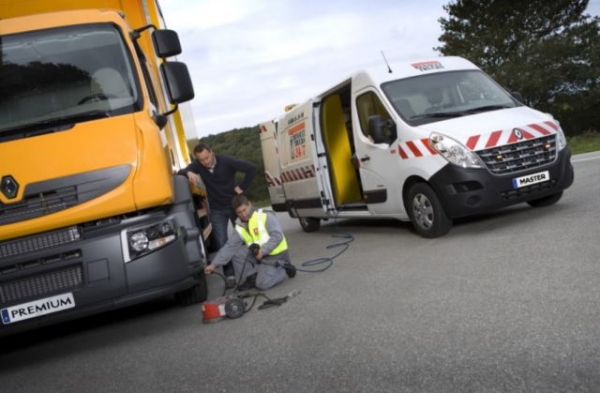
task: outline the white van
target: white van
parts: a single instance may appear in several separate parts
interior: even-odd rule
[[[434,60],[394,64],[361,71],[304,103],[291,108],[281,118],[260,124],[262,150],[272,206],[275,211],[287,211],[291,217],[298,218],[303,229],[308,232],[319,230],[321,219],[340,217],[383,217],[412,222],[417,232],[425,238],[444,236],[450,229],[454,219],[486,212],[523,202],[533,206],[546,206],[556,203],[575,179],[569,149],[559,123],[550,115],[525,106],[471,62],[457,57],[442,57]]]

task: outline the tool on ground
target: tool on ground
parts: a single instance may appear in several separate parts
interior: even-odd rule
[[[220,297],[214,300],[202,303],[203,323],[209,323],[218,322],[227,318],[234,319],[239,318],[252,309],[258,297],[262,297],[267,300],[258,308],[262,310],[268,308],[281,305],[297,295],[302,291],[296,290],[283,297],[275,299],[271,299],[261,292],[255,293],[241,293]],[[250,306],[242,299],[253,298]]]

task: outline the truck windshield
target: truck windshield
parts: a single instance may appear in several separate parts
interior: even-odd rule
[[[467,70],[463,71],[442,72],[388,82],[382,85],[382,89],[400,116],[409,124],[415,126],[467,115],[488,111],[514,107],[521,105],[485,73],[477,70]]]
[[[132,112],[140,108],[140,93],[132,68],[131,59],[117,28],[109,23],[75,26],[0,36],[0,138],[29,130],[47,127],[64,127],[75,123]]]

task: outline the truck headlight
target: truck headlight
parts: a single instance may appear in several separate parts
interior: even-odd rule
[[[175,241],[178,237],[178,227],[174,219],[169,219],[157,224],[127,230],[122,232],[124,261],[129,262]]]
[[[141,252],[147,249],[149,245],[149,241],[148,237],[146,233],[142,231],[143,232],[137,232],[132,234],[129,239],[129,247],[136,252]]]
[[[430,144],[433,149],[452,164],[465,168],[481,168],[483,167],[478,157],[463,145],[449,137],[441,134],[433,133],[429,139]]]

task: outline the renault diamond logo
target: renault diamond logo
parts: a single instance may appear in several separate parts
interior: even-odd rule
[[[10,175],[1,177],[3,178],[0,181],[0,190],[8,199],[12,199],[16,197],[19,187],[19,185],[15,179]]]
[[[514,128],[512,132],[515,137],[519,140],[522,140],[524,136],[523,131],[517,128]]]

